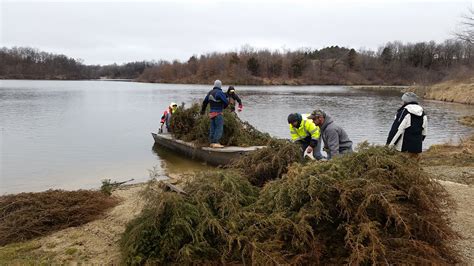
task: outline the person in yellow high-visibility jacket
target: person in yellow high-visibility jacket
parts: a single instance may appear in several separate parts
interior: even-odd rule
[[[321,153],[320,132],[320,128],[314,124],[314,123],[311,119],[307,119],[308,115],[302,115],[298,113],[293,113],[288,116],[288,121],[290,132],[291,137],[293,142],[300,143],[303,150],[313,154],[314,157],[319,160],[324,158]]]

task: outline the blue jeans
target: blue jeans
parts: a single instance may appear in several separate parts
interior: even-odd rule
[[[321,139],[319,139],[317,143],[317,145],[313,150],[313,157],[314,155],[315,159],[320,160],[324,158],[326,158],[322,155],[321,150],[322,146]],[[304,152],[309,145],[311,140],[311,137],[309,136],[302,140],[301,143],[303,151]]]
[[[221,139],[223,132],[224,119],[222,114],[220,114],[215,117],[211,119],[210,128],[209,139],[210,143],[219,143],[220,138]]]

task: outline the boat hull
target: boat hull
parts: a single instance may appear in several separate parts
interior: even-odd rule
[[[223,148],[218,148],[202,147],[195,145],[192,143],[176,139],[169,134],[161,134],[151,133],[155,141],[155,143],[161,146],[174,151],[185,156],[195,159],[207,162],[209,164],[218,166],[219,165],[226,165],[230,163],[233,159],[236,159],[248,153],[265,147],[266,146],[253,146],[247,147],[227,146]]]

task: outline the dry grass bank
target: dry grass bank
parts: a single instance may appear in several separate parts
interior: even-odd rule
[[[442,165],[451,166],[466,166],[474,167],[474,136],[470,136],[469,138],[464,139],[458,144],[449,144],[451,143],[443,144],[433,145],[422,155],[423,157],[422,163],[426,166],[438,166]]]
[[[467,104],[474,104],[474,77],[469,78],[461,81],[455,80],[451,80],[439,83],[434,85],[428,86],[419,86],[411,87],[407,90],[413,91],[422,98],[429,99],[449,102],[453,102]]]
[[[12,195],[0,196],[0,246],[15,242],[23,241],[42,236],[70,227],[78,226],[89,222],[99,218],[108,209],[116,205],[118,201],[116,198],[109,197],[98,191],[82,190],[74,191],[52,190],[38,193],[23,193]]]
[[[388,85],[387,85],[355,85],[351,86],[348,86],[349,88],[354,89],[370,91],[397,91],[401,92],[409,88],[409,86]]]
[[[451,181],[459,183],[472,185],[474,182],[474,135],[471,136],[464,139],[458,144],[449,143],[436,145],[431,146],[427,151],[422,154],[422,164],[425,170],[436,176],[438,179]],[[467,116],[460,119],[460,122],[469,126],[474,126],[474,116]]]
[[[76,227],[72,227],[49,234],[49,235],[25,242],[15,243],[4,246],[0,246],[0,265],[49,265],[51,264],[56,265],[82,263],[95,265],[108,264],[118,265],[120,260],[120,252],[118,248],[117,242],[127,223],[141,211],[142,206],[140,198],[140,192],[144,184],[139,184],[122,187],[113,192],[112,196],[120,200],[119,204],[105,213],[101,218]]]
[[[461,118],[460,117],[459,122],[462,124],[467,126],[474,127],[474,116],[465,116]]]

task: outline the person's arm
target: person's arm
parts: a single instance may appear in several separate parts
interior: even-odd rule
[[[397,117],[395,116],[394,120],[390,129],[388,136],[387,135],[386,145],[389,145],[393,138],[396,133],[397,129],[395,128],[395,124],[397,121]]]
[[[165,122],[167,112],[166,112],[162,115],[161,120],[161,124],[164,124]]]
[[[339,136],[336,130],[334,129],[329,129],[324,133],[327,138],[327,144],[326,144],[328,148],[329,158],[333,158],[339,155]]]
[[[239,112],[243,110],[243,106],[242,102],[240,98],[237,94],[233,94],[235,95],[235,99],[238,103],[238,110]]]
[[[295,128],[291,125],[289,125],[291,140],[295,143],[302,142],[300,141],[304,138],[299,135],[298,134]]]
[[[423,127],[422,134],[422,140],[424,141],[425,137],[426,138],[428,131],[428,120],[426,115],[423,115],[423,122],[422,129]]]
[[[318,140],[312,139],[311,139],[308,147],[311,148],[307,151],[311,153],[312,153],[315,148],[316,148],[318,144]]]
[[[305,124],[306,130],[311,136],[310,144],[309,144],[311,148],[315,148],[320,138],[320,128],[314,124],[315,123],[311,120],[306,120],[306,122]]]
[[[223,92],[221,92],[217,95],[219,95],[219,97],[224,104],[224,108],[226,108],[228,106],[229,102],[226,96]]]
[[[411,126],[411,115],[409,114],[407,114],[399,125],[398,130],[394,137],[392,139],[389,145],[389,146],[393,146],[397,145],[398,141],[399,141],[402,134],[404,133],[405,129]]]
[[[386,145],[390,145],[390,144],[394,138],[398,130],[398,125],[399,127],[401,122],[400,122],[406,113],[406,109],[402,109],[401,111],[399,110],[395,116],[390,130],[387,138]]]
[[[170,127],[171,114],[169,111],[166,115],[165,120],[166,126],[169,131]]]
[[[201,115],[205,114],[206,109],[209,101],[209,92],[204,99],[203,104],[202,102]]]

